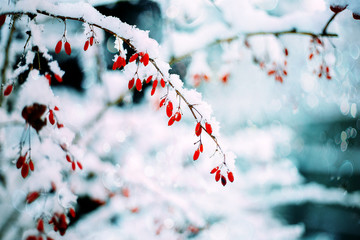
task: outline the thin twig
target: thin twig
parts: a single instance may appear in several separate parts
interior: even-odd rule
[[[248,38],[258,36],[268,35],[272,35],[278,37],[282,35],[290,35],[294,34],[299,35],[314,37],[338,37],[338,34],[324,32],[325,28],[322,32],[317,34],[312,32],[302,31],[298,31],[295,29],[283,31],[273,32],[268,32],[262,31],[260,32],[246,33],[242,35],[246,38]],[[204,47],[200,49],[193,50],[193,51],[178,57],[173,57],[169,62],[170,66],[171,65],[184,59],[191,56],[194,52],[203,49],[209,48],[216,45],[223,43],[230,43],[234,41],[239,39],[241,37],[238,35],[235,36],[222,39],[218,39],[210,43]],[[327,25],[331,22],[330,20]],[[335,17],[333,16],[332,20]]]
[[[339,12],[335,12],[337,13],[334,13],[332,17],[330,18],[326,24],[323,29],[322,34],[327,34],[327,29],[330,24],[337,15]]]

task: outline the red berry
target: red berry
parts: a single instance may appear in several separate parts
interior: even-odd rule
[[[161,86],[164,88],[166,84],[165,83],[164,79],[162,78],[160,81]]]
[[[83,169],[82,165],[78,160],[77,162],[77,166],[80,167],[78,168],[82,170]]]
[[[121,192],[124,197],[128,198],[130,196],[130,192],[129,188],[125,187],[123,188],[122,188]]]
[[[67,223],[65,214],[61,214],[59,218],[59,220],[58,227],[61,235],[64,235],[66,231],[68,223],[67,225]]]
[[[200,122],[198,122],[195,128],[195,132],[196,136],[200,136],[202,129]]]
[[[129,81],[128,86],[129,90],[133,88],[135,81],[135,79],[133,78]]]
[[[136,82],[136,89],[139,91],[143,90],[142,89],[142,81],[138,78]]]
[[[193,157],[193,159],[194,161],[198,159],[200,154],[200,153],[199,149],[197,149],[194,154]]]
[[[20,156],[17,161],[16,164],[17,169],[20,169],[23,165],[26,159],[26,156]]]
[[[30,235],[32,236],[29,236],[25,239],[28,240],[38,240],[36,236]]]
[[[24,179],[28,176],[29,170],[29,165],[26,163],[25,163],[22,165],[21,174]]]
[[[338,13],[341,12],[346,9],[347,5],[343,6],[339,5],[330,5],[330,10],[334,12],[334,13]]]
[[[33,202],[40,196],[39,192],[31,192],[27,195],[26,200],[26,202],[29,204]]]
[[[225,186],[227,182],[225,177],[222,175],[221,176],[221,182],[223,186]]]
[[[94,37],[92,37],[94,36],[90,37],[89,42],[91,47],[93,45],[94,41]]]
[[[51,182],[51,192],[55,192],[56,190],[56,186],[54,182]]]
[[[176,112],[174,116],[175,116],[175,119],[178,123],[181,119],[181,117],[182,117],[180,112]]]
[[[68,162],[72,162],[71,158],[67,153],[66,158],[66,159]]]
[[[64,125],[60,123],[57,123],[57,128],[59,129],[64,127]]]
[[[155,88],[157,87],[158,81],[156,78],[153,82],[153,83],[152,87]]]
[[[75,218],[76,214],[74,209],[72,208],[70,208],[69,211],[70,215],[74,218]]]
[[[71,53],[71,47],[69,42],[65,42],[64,46],[66,54],[70,55]]]
[[[160,108],[165,104],[166,98],[163,98],[160,102],[159,106]]]
[[[230,171],[227,173],[229,181],[232,182],[234,181],[234,177],[232,172]]]
[[[54,115],[52,110],[50,110],[49,113],[49,123],[50,121],[51,125],[54,125],[55,124],[55,120]]]
[[[72,163],[72,170],[75,171],[76,167],[76,165],[74,161]]]
[[[211,174],[213,174],[219,170],[219,166],[218,166],[214,168],[213,168],[210,173]]]
[[[270,76],[274,74],[275,74],[276,71],[275,70],[272,70],[268,71],[268,76]]]
[[[126,62],[125,58],[124,58],[120,56],[119,56],[117,60],[117,66],[118,68],[123,67],[125,67],[126,63]]]
[[[60,53],[62,46],[62,40],[61,40],[59,41],[58,41],[57,45],[56,43],[55,52],[56,54]]]
[[[204,74],[203,77],[205,80],[205,81],[209,81],[210,77],[209,79],[208,75]]]
[[[211,124],[210,124],[206,122],[205,125],[206,132],[208,132],[211,136],[212,132],[212,129]]]
[[[154,95],[158,82],[158,81],[156,78],[153,82],[151,94],[151,96]]]
[[[142,58],[142,63],[143,61],[144,66],[147,66],[149,62],[149,56],[147,52]]]
[[[57,74],[54,75],[55,78],[58,82],[62,82],[63,81],[61,76]]]
[[[0,15],[0,27],[4,24],[6,19],[6,15]]]
[[[169,119],[168,124],[168,126],[174,125],[173,124],[175,121],[175,117],[173,116]]]
[[[59,109],[56,105],[54,108],[55,111],[59,111]]]
[[[134,54],[130,57],[129,62],[133,62],[134,61],[138,58],[138,54],[136,53]]]
[[[215,180],[215,181],[219,181],[221,176],[220,172],[222,171],[220,169],[216,171]]]
[[[40,218],[38,221],[37,230],[40,232],[44,232],[44,226],[43,219]]]
[[[13,89],[13,85],[11,84],[7,86],[6,85],[4,92],[4,96],[6,96],[10,95]]]
[[[288,56],[288,49],[286,47],[284,50],[285,56]]]
[[[29,163],[29,167],[31,171],[34,171],[34,165],[32,160],[30,159]]]
[[[199,148],[200,152],[203,152],[203,144],[200,144]]]
[[[166,108],[166,113],[169,118],[172,116],[173,106],[172,102],[170,100]]]
[[[318,38],[316,38],[317,43],[322,45],[323,44],[321,40]]]
[[[50,86],[51,84],[51,75],[50,74],[46,74],[45,76],[49,83]]]
[[[146,80],[147,85],[152,79],[152,75],[150,75]]]
[[[226,73],[223,77],[222,75],[221,81],[224,83],[227,83],[228,80],[230,75],[228,72],[227,75]]]
[[[84,45],[84,51],[88,51],[87,50],[89,46],[89,41],[86,41]]]
[[[140,209],[138,207],[134,207],[129,210],[133,213],[138,213]]]
[[[117,60],[113,63],[112,70],[117,70],[115,69],[119,68],[118,61]]]
[[[153,96],[156,90],[156,88],[152,88],[151,92],[151,96]]]

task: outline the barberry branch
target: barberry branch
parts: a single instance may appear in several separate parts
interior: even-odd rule
[[[188,107],[193,116],[198,123],[199,121],[199,120],[195,113],[195,111],[198,112],[194,106],[194,105],[189,103],[187,99],[180,93],[170,81],[168,81],[169,85],[174,89],[177,94],[185,103]],[[224,157],[224,163],[225,161],[225,155],[221,148],[221,147],[216,138],[216,137],[211,134],[208,133],[205,128],[201,125],[202,129],[210,136],[215,143],[217,147],[220,151]],[[164,77],[165,77],[164,75],[158,67],[153,59],[149,59],[149,60],[160,74]]]
[[[247,33],[243,34],[246,40],[247,39],[251,37],[265,35],[272,35],[276,37],[278,37],[284,35],[298,35],[309,36],[314,38],[321,37],[326,37],[330,38],[334,37],[338,37],[338,34],[332,33],[327,33],[325,27],[322,33],[316,33],[305,31],[298,31],[295,29],[288,30],[275,32],[264,32],[266,31]],[[222,39],[218,39],[211,43],[210,43],[203,48],[202,49],[206,49],[216,45],[218,45],[222,43],[230,43],[234,41],[239,39],[241,37],[238,35],[235,36]],[[178,57],[173,57],[169,62],[170,66],[171,65],[184,59],[191,56],[194,52],[201,50],[201,49],[196,49],[191,52],[190,52]],[[328,24],[331,22],[329,20]]]
[[[85,17],[79,17],[67,16],[56,14],[43,10],[36,9],[35,12],[31,12],[23,11],[25,12],[17,11],[9,11],[0,13],[6,15],[13,15],[17,16],[26,15],[32,18],[36,17],[36,14],[39,14],[62,20],[65,22],[67,20],[72,20],[89,24],[91,26],[96,27],[103,30],[108,33],[120,39],[131,48],[136,52],[138,52],[137,48],[132,44],[131,40],[124,37],[110,29],[104,24],[106,23],[88,21]],[[195,113],[196,109],[193,104],[189,103],[183,94],[171,83],[170,79],[167,79],[169,86],[173,88],[177,95],[185,102],[196,121],[199,122],[199,120]],[[90,126],[101,118],[109,107],[116,104],[116,100],[114,103],[108,103],[98,114],[93,120],[89,122],[88,126]],[[165,74],[162,72],[153,58],[148,59],[162,77],[166,78]],[[215,136],[208,134],[215,143],[217,147],[220,151],[224,157],[224,163],[225,161],[225,155],[220,146]],[[201,126],[203,129],[205,127]]]

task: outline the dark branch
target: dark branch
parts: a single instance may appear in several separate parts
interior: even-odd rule
[[[272,35],[278,37],[282,35],[289,35],[293,34],[298,35],[309,36],[314,38],[317,37],[338,37],[338,35],[334,33],[330,33],[324,32],[316,34],[317,33],[302,31],[297,31],[296,29],[292,29],[292,30],[281,31],[275,32],[260,32],[246,33],[244,34],[245,38],[256,37],[254,36]],[[238,40],[240,36],[237,35],[232,37],[222,39],[218,39],[204,47],[205,49],[222,43],[229,43],[233,41]],[[169,64],[171,65],[184,59],[191,56],[194,52],[199,50],[201,49],[197,49],[193,51],[178,57],[174,57],[170,60]],[[328,24],[331,22],[330,20]]]
[[[328,21],[323,29],[322,33],[323,35],[327,34],[327,29],[330,24],[337,15],[339,12],[334,13],[333,15]]]

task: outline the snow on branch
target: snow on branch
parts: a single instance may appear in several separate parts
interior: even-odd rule
[[[188,90],[183,87],[183,83],[178,76],[168,72],[170,68],[169,64],[160,60],[159,47],[158,43],[149,37],[147,31],[143,31],[123,22],[119,18],[103,15],[89,4],[85,3],[64,3],[54,4],[48,1],[36,0],[38,1],[30,1],[25,0],[17,2],[15,5],[5,5],[0,8],[0,15],[12,15],[17,16],[26,15],[32,20],[38,15],[43,15],[64,21],[66,29],[66,20],[72,20],[82,22],[89,25],[91,28],[96,27],[105,31],[122,41],[135,51],[135,54],[130,58],[129,62],[136,62],[137,66],[133,79],[129,81],[129,90],[135,85],[138,91],[142,91],[142,82],[138,73],[140,61],[146,67],[149,62],[153,66],[146,71],[148,78],[147,83],[151,81],[152,76],[161,76],[161,87],[167,86],[167,93],[162,99],[160,106],[166,106],[166,112],[169,118],[169,127],[176,121],[180,121],[182,113],[180,107],[181,101],[184,102],[197,122],[195,130],[195,134],[200,139],[194,144],[199,144],[192,159],[197,160],[203,149],[201,134],[203,131],[212,139],[216,147],[215,153],[220,153],[223,157],[223,161],[217,166],[221,169],[223,167],[222,178],[225,172],[232,174],[228,169],[233,167],[232,158],[230,166],[226,159],[225,154],[215,135],[218,135],[218,122],[211,116],[212,112],[210,105],[202,101],[201,94],[193,90]],[[71,47],[65,36],[67,30],[55,48],[56,53],[60,52],[62,46],[62,42],[65,42],[65,51],[69,56],[71,53]],[[122,57],[123,53],[119,50],[119,55],[115,61],[113,69],[124,67],[124,70],[131,69],[126,66],[125,58]],[[173,103],[178,103],[177,111],[173,115]],[[153,91],[155,91],[158,79],[153,79]],[[89,43],[85,43],[84,50],[88,48]],[[227,182],[221,179],[224,186]],[[219,176],[215,179],[219,182]],[[217,174],[220,175],[220,169]]]

